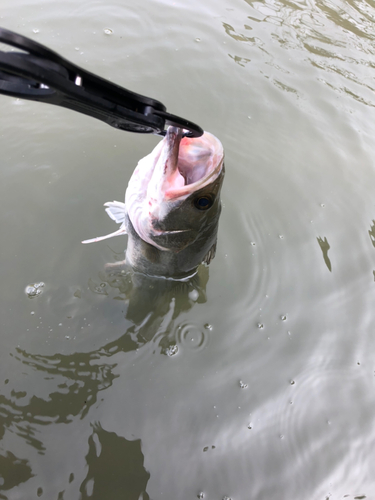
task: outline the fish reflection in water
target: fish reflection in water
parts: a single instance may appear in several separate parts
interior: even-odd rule
[[[25,365],[54,377],[63,376],[67,381],[58,386],[63,390],[50,395],[50,405],[43,403],[35,397],[25,413],[32,415],[50,416],[52,420],[69,423],[75,415],[84,418],[98,399],[98,393],[110,387],[117,376],[115,372],[116,362],[111,362],[111,357],[120,352],[124,353],[137,350],[148,342],[157,341],[161,353],[166,354],[169,347],[178,344],[178,319],[182,313],[186,313],[194,307],[195,303],[206,303],[206,286],[209,276],[209,268],[202,265],[196,275],[184,282],[147,277],[128,269],[125,273],[122,264],[117,267],[111,265],[107,273],[107,284],[120,293],[114,298],[123,300],[127,305],[125,317],[132,323],[124,334],[117,339],[103,344],[94,350],[87,352],[77,352],[67,355],[59,353],[53,355],[33,354],[19,348],[14,357]],[[38,421],[25,416],[25,422],[38,423]],[[65,400],[69,401],[69,405],[65,405]]]
[[[168,349],[179,341],[176,337],[177,332],[176,321],[182,313],[189,311],[197,303],[206,303],[206,287],[209,277],[209,270],[207,266],[201,266],[196,274],[186,281],[170,280],[149,277],[130,269],[126,263],[106,265],[106,273],[101,276],[109,286],[118,290],[119,294],[117,298],[127,301],[127,308],[125,318],[132,322],[132,326],[128,329],[128,333],[140,346],[146,342],[153,340],[155,336],[160,337],[160,343],[163,353],[169,353]]]

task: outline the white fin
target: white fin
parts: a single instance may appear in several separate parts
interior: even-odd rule
[[[86,244],[100,241],[113,237],[127,234],[127,233],[124,227],[121,227],[121,228],[114,232],[107,235],[94,238],[82,241],[83,244]]]
[[[103,205],[107,207],[106,211],[110,218],[116,222],[117,223],[121,223],[123,224],[125,220],[125,203],[115,201],[111,202],[107,202]]]

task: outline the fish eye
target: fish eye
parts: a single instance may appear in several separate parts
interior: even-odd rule
[[[208,195],[204,195],[199,197],[194,200],[194,204],[197,209],[202,210],[206,210],[210,208],[213,204],[214,200],[213,196]]]

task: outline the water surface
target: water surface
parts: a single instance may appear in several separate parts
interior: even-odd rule
[[[137,92],[161,100],[170,112],[186,117],[221,138],[226,152],[226,175],[217,254],[209,269],[202,267],[196,277],[185,284],[146,280],[130,272],[105,271],[105,264],[122,261],[126,237],[83,247],[80,240],[116,230],[101,206],[106,200],[121,200],[136,162],[153,148],[158,138],[125,133],[71,111],[0,96],[1,119],[0,224],[2,234],[0,280],[2,350],[0,368],[0,498],[97,499],[247,499],[263,500],[293,498],[310,500],[374,498],[375,384],[374,336],[375,264],[375,184],[374,155],[375,57],[374,4],[366,1],[210,1],[206,3],[173,1],[48,2],[41,0],[4,1],[0,25],[35,39],[85,68]],[[29,297],[25,287],[42,283]]]

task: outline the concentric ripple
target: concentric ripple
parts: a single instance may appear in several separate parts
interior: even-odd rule
[[[190,323],[186,322],[181,324],[177,327],[177,342],[182,346],[195,351],[199,351],[203,349],[207,346],[208,342],[208,332],[212,330],[212,326],[207,324],[203,326],[195,323]]]

